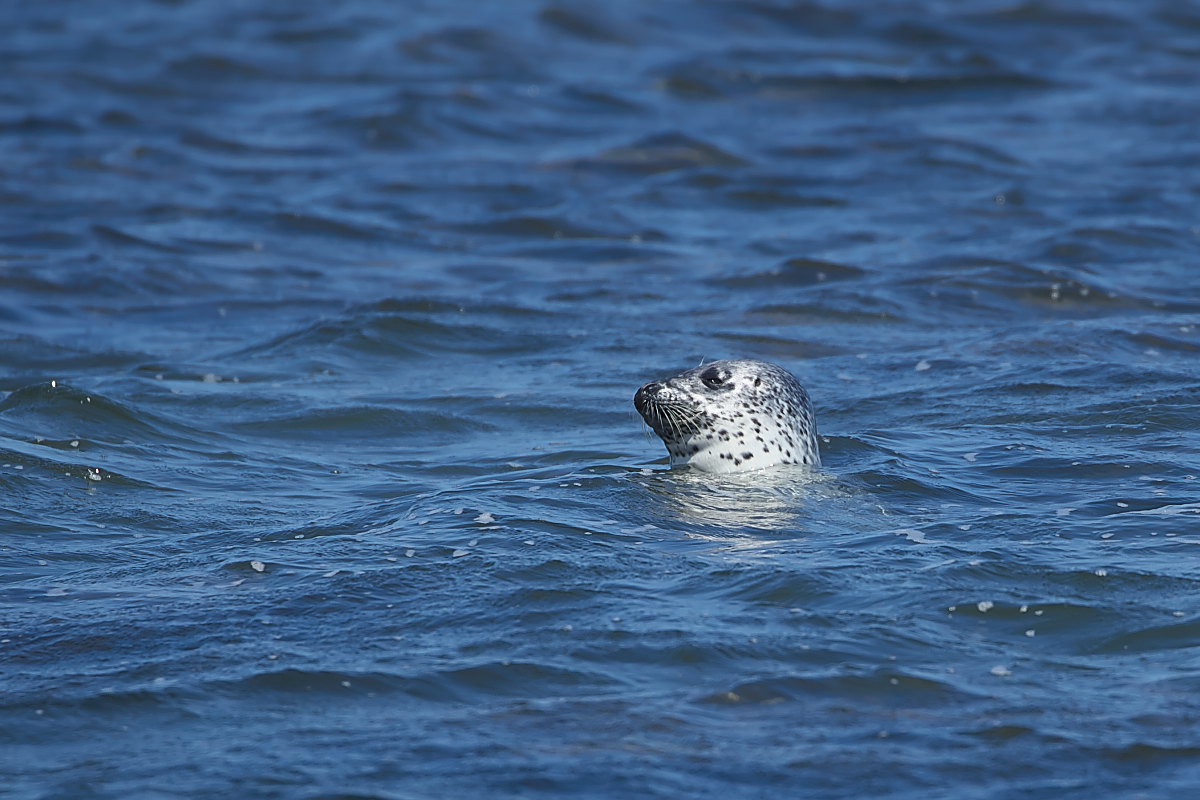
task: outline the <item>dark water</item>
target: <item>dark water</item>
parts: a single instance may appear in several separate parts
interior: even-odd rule
[[[1001,798],[1187,797],[1200,782],[1200,409],[1200,6],[1189,2],[505,2],[179,2],[7,3],[0,43],[0,634],[0,796],[18,798],[822,797]],[[722,480],[671,470],[629,402],[640,382],[719,357],[764,357],[793,369],[815,398],[826,466],[819,480],[789,469]]]

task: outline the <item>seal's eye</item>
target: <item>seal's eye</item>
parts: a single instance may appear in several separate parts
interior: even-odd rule
[[[700,375],[701,382],[707,387],[713,389],[719,388],[728,380],[730,376],[728,372],[717,368],[711,368]]]

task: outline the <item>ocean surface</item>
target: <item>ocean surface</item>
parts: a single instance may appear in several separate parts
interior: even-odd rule
[[[39,800],[542,798],[1184,798],[1200,785],[1200,4],[1170,0],[932,0],[507,2],[162,0],[106,2],[5,3],[0,40],[0,797]],[[718,477],[672,469],[630,402],[638,385],[715,358],[774,360],[799,376],[815,401],[824,465]]]

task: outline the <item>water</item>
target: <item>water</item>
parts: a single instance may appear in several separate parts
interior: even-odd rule
[[[0,795],[13,798],[722,797],[1066,798],[1187,796],[1200,779],[1198,487],[1200,11],[1170,2],[637,3],[238,3],[8,4],[0,45],[0,721]],[[640,383],[725,356],[767,358],[793,369],[813,395],[823,440],[823,474],[789,470],[723,478],[672,471],[630,405]]]

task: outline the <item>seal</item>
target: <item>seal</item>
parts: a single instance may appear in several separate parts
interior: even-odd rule
[[[715,361],[664,380],[648,383],[636,391],[633,403],[644,420],[666,444],[672,466],[689,465],[703,472],[724,473],[760,469],[782,464],[820,465],[813,409],[806,390],[792,374],[776,364],[746,359]]]

